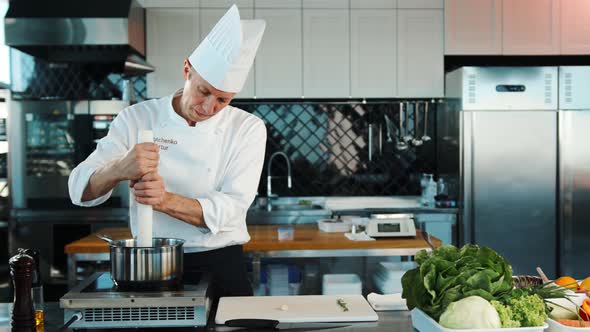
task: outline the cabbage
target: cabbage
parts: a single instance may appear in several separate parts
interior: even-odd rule
[[[450,303],[440,317],[439,324],[446,328],[455,329],[474,329],[497,328],[503,327],[498,313],[494,307],[489,302],[483,298],[478,296],[469,296],[458,301]]]

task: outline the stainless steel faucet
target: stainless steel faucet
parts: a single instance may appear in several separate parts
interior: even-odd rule
[[[271,201],[274,197],[272,193],[272,181],[273,177],[271,174],[271,167],[273,159],[277,156],[283,156],[286,161],[287,165],[287,173],[288,171],[287,180],[287,184],[288,188],[292,188],[291,168],[291,164],[287,154],[281,151],[279,151],[272,154],[269,159],[267,166],[267,174],[268,172],[267,181],[267,210],[270,211],[272,210],[272,206]]]

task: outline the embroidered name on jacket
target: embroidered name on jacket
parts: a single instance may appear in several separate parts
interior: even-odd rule
[[[174,139],[169,138],[155,137],[154,140],[154,142],[158,144],[160,148],[160,150],[167,150],[169,145],[174,145],[178,144],[176,140]]]

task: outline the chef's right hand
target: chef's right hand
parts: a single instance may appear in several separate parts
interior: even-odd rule
[[[157,171],[157,169],[159,158],[159,148],[157,144],[153,143],[141,143],[135,145],[118,163],[118,170],[123,180],[137,181],[143,176],[148,173]]]

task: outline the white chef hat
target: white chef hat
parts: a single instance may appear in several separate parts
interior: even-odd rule
[[[264,20],[240,20],[238,8],[234,4],[216,24],[211,31],[189,57],[189,61],[195,70],[209,83],[217,89],[227,92],[240,92],[246,80],[264,32],[265,24]]]

